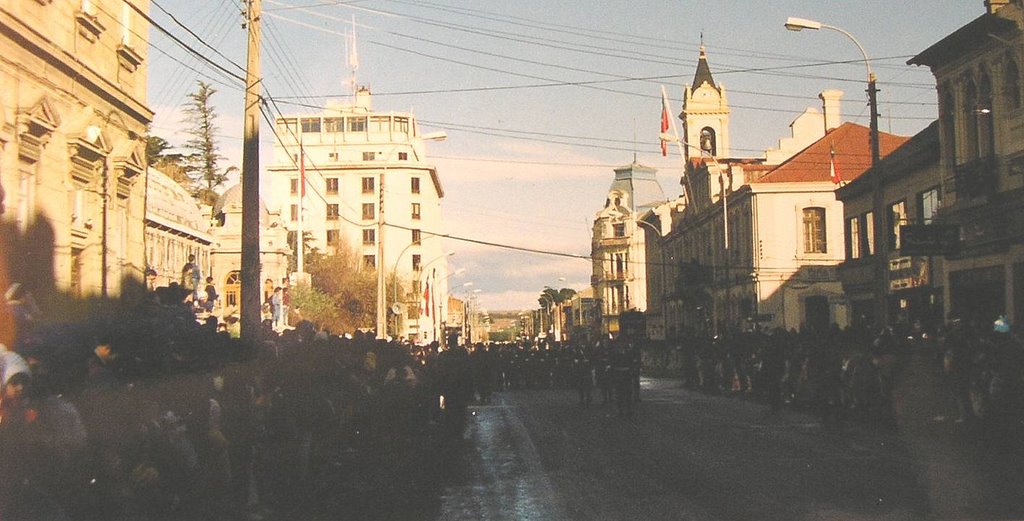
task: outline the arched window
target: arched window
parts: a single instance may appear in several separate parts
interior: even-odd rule
[[[804,252],[819,254],[827,252],[826,237],[825,208],[819,207],[803,208],[803,232]]]
[[[701,130],[700,137],[700,148],[702,152],[712,156],[717,155],[717,147],[715,130],[710,127],[705,127]]]
[[[980,152],[978,138],[977,113],[978,105],[978,94],[976,85],[973,78],[967,77],[964,89],[964,101],[963,108],[965,137],[964,135],[965,155],[966,159],[974,159],[980,157]]]
[[[947,154],[946,158],[950,165],[956,165],[957,155],[956,151],[957,147],[956,137],[955,98],[948,84],[942,91],[939,109],[941,140],[941,148]]]
[[[992,157],[995,153],[994,118],[993,90],[991,81],[987,73],[982,73],[979,84],[978,105],[975,112],[978,129],[978,145],[979,157]]]
[[[1005,104],[1008,109],[1013,110],[1021,108],[1022,100],[1020,86],[1020,78],[1019,69],[1014,58],[1008,54],[1004,68],[1003,89],[1003,95]]]
[[[240,275],[240,271],[233,271],[228,274],[225,280],[224,292],[225,306],[237,306],[239,305],[241,285]]]

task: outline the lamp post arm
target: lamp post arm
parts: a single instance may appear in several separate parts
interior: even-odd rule
[[[834,26],[826,24],[821,24],[821,27],[841,33],[848,38],[855,44],[862,54],[866,69],[868,80],[870,82],[874,81],[875,77],[870,65],[870,61],[865,49],[856,37],[844,29]]]

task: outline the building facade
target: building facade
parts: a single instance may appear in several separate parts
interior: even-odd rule
[[[23,240],[10,260],[12,277],[36,291],[56,290],[76,298],[119,295],[125,283],[134,281],[141,285],[145,268],[144,229],[146,178],[145,137],[152,114],[146,103],[148,25],[142,15],[148,8],[147,0],[52,0],[5,2],[0,6],[0,178],[8,208],[2,224]]]
[[[874,244],[873,223],[873,196],[874,176],[879,175],[888,213],[885,217],[887,236],[889,242],[888,273],[888,316],[884,321],[890,324],[919,322],[926,326],[941,323],[944,311],[941,275],[944,271],[943,256],[915,253],[905,246],[900,226],[937,224],[936,216],[944,198],[939,159],[938,123],[937,121],[916,135],[861,176],[835,191],[844,208],[845,261],[839,265],[839,275],[850,306],[852,325],[859,327],[879,323],[875,305],[877,251]]]
[[[437,340],[440,329],[435,318],[446,314],[445,309],[428,317],[420,312],[427,285],[435,295],[447,295],[447,265],[443,239],[438,235],[444,232],[440,203],[444,194],[436,167],[427,161],[424,138],[413,114],[402,112],[378,112],[373,110],[370,90],[361,87],[351,104],[330,105],[318,113],[287,115],[276,120],[274,162],[268,169],[274,194],[286,194],[272,203],[281,205],[286,228],[295,235],[301,229],[309,244],[324,253],[333,254],[344,245],[358,252],[366,266],[386,270],[389,280],[394,278],[400,288],[396,308],[393,295],[388,295],[388,308],[399,312],[397,336],[411,338],[424,343]]]
[[[653,208],[666,202],[666,197],[656,178],[656,170],[635,163],[615,169],[615,177],[609,189],[604,208],[597,212],[592,229],[592,270],[591,285],[594,290],[594,298],[600,301],[602,333],[614,335],[619,332],[619,316],[626,311],[645,312],[649,306],[647,291],[647,247],[646,236],[641,227],[651,224],[641,221],[641,217]]]
[[[238,184],[225,191],[219,199],[213,209],[214,221],[209,231],[213,241],[210,253],[210,273],[219,289],[223,317],[238,316],[241,300],[242,203],[242,185]],[[279,213],[271,212],[261,198],[260,203],[259,239],[260,281],[270,280],[273,286],[279,286],[285,278],[289,277],[288,268],[292,251],[288,244],[287,231]],[[266,302],[266,295],[259,300]]]
[[[182,268],[188,261],[188,256],[193,255],[204,276],[213,276],[218,280],[211,267],[211,250],[213,238],[208,232],[210,225],[210,207],[204,210],[184,187],[158,170],[150,168],[147,173],[147,193],[145,225],[146,266],[154,275],[146,280],[151,289],[168,285],[172,282],[181,282]]]
[[[935,77],[939,110],[938,124],[940,188],[944,196],[935,221],[959,228],[959,251],[945,257],[940,281],[946,314],[990,324],[1000,315],[1007,314],[1014,325],[1024,323],[1024,177],[1024,98],[1021,88],[1021,69],[1024,63],[1024,6],[1020,0],[987,0],[983,14],[912,58],[907,63],[929,67]]]

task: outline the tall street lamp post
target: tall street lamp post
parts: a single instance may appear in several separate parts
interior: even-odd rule
[[[853,42],[861,52],[867,73],[867,91],[870,115],[870,133],[872,198],[874,238],[876,261],[874,268],[876,285],[874,297],[877,327],[888,325],[888,293],[889,289],[888,270],[888,256],[889,252],[888,235],[885,229],[886,217],[885,199],[879,166],[880,158],[880,147],[878,125],[877,94],[876,77],[871,68],[868,56],[863,46],[852,34],[840,28],[812,20],[790,17],[785,24],[786,29],[797,32],[806,29],[813,30],[828,29],[841,33]]]
[[[385,225],[385,182],[388,166],[391,161],[391,156],[398,147],[404,145],[412,146],[412,139],[410,141],[395,143],[386,155],[383,168],[379,180],[379,191],[377,228],[376,232],[377,250],[376,268],[377,272],[376,339],[387,339],[387,317],[386,284],[384,231]],[[444,141],[448,135],[444,132],[434,132],[432,133],[424,134],[415,139],[421,141]]]

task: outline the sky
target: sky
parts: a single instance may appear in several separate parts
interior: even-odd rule
[[[359,63],[357,82],[372,89],[375,110],[414,111],[423,132],[446,131],[447,141],[428,144],[428,157],[436,164],[443,188],[444,233],[514,247],[504,248],[448,239],[450,270],[467,268],[461,280],[472,281],[483,310],[533,309],[544,286],[589,288],[592,263],[570,255],[589,256],[592,221],[603,205],[616,168],[635,161],[655,168],[667,198],[679,196],[682,160],[674,150],[662,158],[658,139],[663,85],[675,114],[679,114],[684,85],[692,81],[702,41],[716,82],[724,86],[732,109],[730,134],[733,157],[757,157],[789,135],[789,123],[808,107],[820,108],[817,93],[832,88],[843,90],[842,120],[868,125],[864,60],[853,42],[838,32],[825,30],[794,33],[783,28],[788,15],[811,19],[846,30],[860,41],[878,78],[880,130],[910,136],[924,128],[937,114],[934,80],[928,69],[904,64],[911,57],[985,12],[982,0],[935,0],[930,2],[779,0],[770,2],[705,0],[476,1],[430,0],[263,0],[263,92],[283,114],[315,111],[330,100],[344,100],[351,91],[346,42],[354,21]],[[189,53],[157,28],[150,28],[148,104],[155,112],[152,132],[178,146],[184,142],[181,108],[199,80],[214,84],[222,166],[241,165],[243,84]],[[242,0],[151,0],[150,16],[171,34],[236,75],[245,64],[246,34],[242,26]],[[261,166],[271,165],[273,135],[265,123],[261,130]],[[513,248],[558,252],[569,256],[526,253]]]

